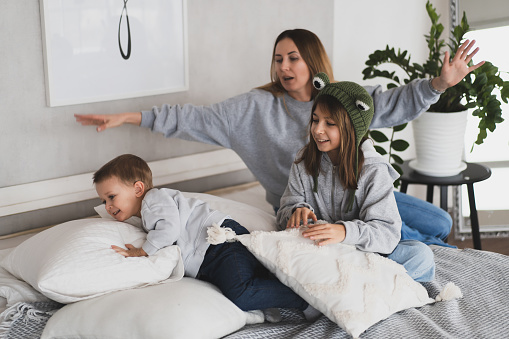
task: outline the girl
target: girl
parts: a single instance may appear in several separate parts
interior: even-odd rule
[[[298,227],[302,224],[310,228],[302,232],[304,236],[317,241],[320,246],[339,242],[356,246],[359,250],[380,253],[405,266],[409,275],[417,281],[431,281],[434,277],[434,266],[433,254],[430,248],[422,243],[414,240],[400,240],[402,222],[398,210],[393,192],[393,182],[399,176],[389,163],[376,152],[372,144],[364,137],[369,127],[374,113],[372,98],[366,90],[357,84],[349,82],[330,83],[328,77],[323,73],[319,73],[313,82],[320,91],[313,104],[309,133],[309,141],[299,154],[291,169],[289,181],[281,201],[281,206],[277,214],[277,223],[279,228]],[[326,224],[308,224],[308,219],[315,221],[319,219],[324,220]]]
[[[271,82],[259,88],[210,106],[178,105],[164,105],[142,112],[105,115],[75,115],[77,121],[84,125],[97,125],[97,132],[127,123],[147,128],[166,136],[202,142],[232,149],[241,157],[247,166],[266,191],[266,200],[277,209],[287,183],[291,165],[298,150],[305,146],[308,117],[316,91],[311,83],[312,75],[324,71],[332,77],[332,66],[321,42],[315,34],[305,29],[295,29],[282,32],[277,38],[274,45],[271,68]],[[454,59],[445,63],[440,76],[429,81],[425,79],[416,80],[406,85],[382,92],[381,86],[366,87],[367,91],[374,99],[375,115],[370,128],[377,128],[395,126],[412,120],[438,100],[440,92],[460,81],[465,75],[482,64],[466,67],[476,50],[468,54],[474,44],[467,41],[459,49]],[[413,221],[414,237],[426,235],[440,243],[448,235],[453,222],[447,212],[422,200],[397,192],[398,204],[418,221]]]

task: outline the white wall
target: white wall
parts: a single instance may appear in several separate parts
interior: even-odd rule
[[[182,104],[190,102],[196,104],[210,104],[247,91],[268,82],[273,42],[284,29],[305,28],[315,32],[322,40],[328,52],[332,53],[333,0],[320,0],[320,7],[312,0],[188,0],[189,90],[185,92],[106,102],[47,108],[40,13],[39,1],[1,0],[0,7],[0,194],[7,194],[1,188],[92,172],[117,155],[124,153],[135,153],[149,162],[212,150],[216,147],[198,143],[165,138],[134,126],[128,126],[99,133],[92,127],[83,127],[76,123],[73,113],[111,113],[144,110],[163,103]],[[93,214],[94,201],[79,203],[0,218],[1,234],[8,233],[12,230],[46,225]],[[248,170],[235,173],[173,185],[176,189],[199,191],[254,180]],[[9,198],[1,195],[3,201]]]
[[[110,113],[144,110],[163,103],[180,104],[191,102],[195,104],[208,104],[222,100],[268,82],[271,56],[274,40],[281,31],[297,27],[309,29],[320,37],[333,62],[336,78],[362,82],[361,71],[369,53],[388,44],[409,49],[416,61],[422,60],[425,47],[423,34],[429,29],[424,0],[363,0],[359,1],[329,0],[188,0],[188,28],[190,89],[186,92],[131,99],[51,108],[46,106],[39,1],[1,0],[0,5],[0,153],[0,188],[94,171],[110,159],[122,153],[134,153],[149,161],[164,159],[215,149],[211,146],[197,143],[165,138],[134,126],[128,126],[99,133],[92,127],[82,127],[75,122],[73,113]],[[444,18],[448,18],[447,6],[450,0],[434,0]],[[222,179],[227,186],[228,175]]]
[[[132,99],[52,108],[46,106],[39,1],[1,0],[0,5],[0,91],[1,114],[0,127],[0,187],[4,187],[93,171],[112,158],[123,153],[134,153],[150,161],[210,150],[211,146],[177,140],[169,140],[133,126],[116,129],[97,134],[93,127],[83,128],[74,121],[73,113],[110,113],[148,109],[155,105],[192,102],[196,104],[207,104],[222,100],[268,82],[271,56],[274,40],[282,30],[299,27],[310,29],[320,36],[331,53],[332,46],[332,33],[331,26],[333,1],[321,1],[319,6],[312,0],[281,0],[276,2],[268,0],[188,0],[188,9],[190,90],[186,92]]]

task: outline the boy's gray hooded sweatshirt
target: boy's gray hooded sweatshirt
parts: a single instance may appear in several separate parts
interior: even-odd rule
[[[321,163],[322,172],[318,176],[318,189],[316,194],[313,190],[314,184],[313,177],[306,173],[304,162],[292,165],[289,181],[281,201],[281,206],[277,214],[277,224],[279,229],[285,229],[287,222],[295,209],[299,207],[306,207],[312,210],[319,220],[324,220],[330,223],[344,224],[346,229],[346,237],[342,243],[354,245],[360,250],[386,254],[390,254],[400,241],[401,229],[402,224],[393,192],[393,183],[399,176],[392,166],[381,156],[375,150],[371,141],[367,140],[361,144],[361,148],[364,153],[365,160],[358,179],[358,188],[355,193],[355,199],[353,207],[349,212],[345,213],[349,198],[349,191],[343,188],[336,170],[327,154],[323,153]]]
[[[281,197],[287,185],[290,168],[297,153],[307,142],[308,130],[313,102],[303,102],[295,100],[287,94],[276,96],[265,90],[254,89],[249,92],[209,106],[180,105],[155,107],[150,111],[143,111],[141,125],[166,136],[216,145],[231,149],[237,153],[266,191],[266,199],[271,205],[279,207]],[[374,100],[375,110],[370,128],[376,128],[396,126],[415,119],[440,97],[433,91],[428,80],[419,78],[406,85],[385,91],[379,86],[371,86],[365,87]]]
[[[228,215],[213,209],[205,202],[195,198],[187,198],[179,191],[165,188],[159,189],[153,188],[147,192],[142,202],[141,215],[143,229],[148,233],[146,241],[142,247],[148,255],[152,255],[162,248],[175,244],[180,247],[185,270],[185,276],[196,277],[209,245],[207,241],[207,228],[216,223],[221,225],[224,220],[230,218]]]

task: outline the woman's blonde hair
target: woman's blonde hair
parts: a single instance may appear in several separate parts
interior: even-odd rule
[[[322,112],[327,112],[338,128],[340,137],[340,145],[337,151],[338,155],[339,163],[335,164],[338,169],[338,174],[340,181],[345,189],[357,189],[356,169],[355,165],[358,160],[358,168],[362,168],[364,161],[364,156],[361,148],[359,147],[358,159],[356,154],[357,150],[355,132],[353,125],[347,112],[343,105],[334,97],[327,95],[321,95],[315,101],[313,105],[312,112],[314,112],[318,106]],[[311,125],[313,121],[313,117],[311,115],[309,130],[309,141],[304,148],[301,157],[294,162],[299,163],[304,161],[305,168],[307,173],[315,178],[315,183],[320,171],[322,153],[319,149],[311,133]],[[362,143],[366,138],[361,141]]]
[[[334,79],[332,68],[330,61],[323,45],[318,37],[310,31],[303,29],[285,30],[278,36],[274,44],[271,67],[271,82],[258,88],[271,92],[273,95],[278,96],[282,95],[285,91],[278,76],[277,77],[275,62],[275,53],[277,44],[282,40],[288,38],[294,42],[301,56],[307,65],[311,75],[317,74],[319,72],[323,72],[327,74],[331,80]],[[312,98],[314,98],[317,92],[317,91],[313,86]]]
[[[147,163],[142,159],[137,156],[130,154],[125,154],[115,158],[104,165],[97,171],[93,174],[93,183],[96,184],[108,179],[115,177],[127,185],[131,185],[138,181],[144,182],[146,192],[152,188],[153,188],[152,173]]]

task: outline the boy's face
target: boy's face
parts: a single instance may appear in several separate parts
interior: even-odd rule
[[[116,177],[112,177],[96,184],[95,187],[99,197],[105,205],[107,212],[114,218],[119,221],[124,221],[133,216],[141,217],[141,205],[143,193],[143,188],[140,189],[139,182],[128,185],[121,181]]]

